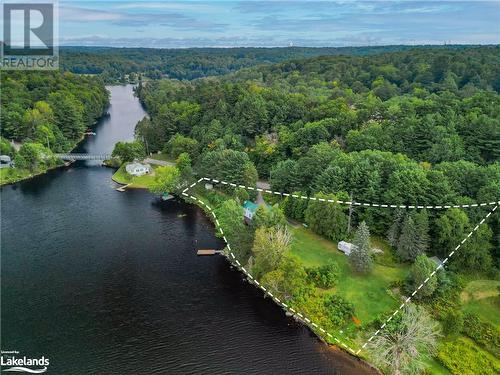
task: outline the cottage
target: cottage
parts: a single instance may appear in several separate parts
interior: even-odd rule
[[[247,224],[250,223],[257,210],[259,206],[255,203],[250,201],[245,201],[243,205],[244,211],[244,217],[245,221]]]
[[[151,172],[151,166],[148,164],[143,164],[136,162],[125,165],[127,166],[126,167],[126,172],[134,176],[143,176],[141,175],[147,174]]]
[[[337,246],[339,250],[347,255],[350,255],[351,251],[357,247],[351,243],[343,241],[340,241]]]

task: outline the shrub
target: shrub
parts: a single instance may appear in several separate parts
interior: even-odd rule
[[[405,289],[408,294],[410,294],[420,286],[429,276],[436,267],[435,263],[424,254],[421,254],[416,257],[415,261],[411,267],[410,272],[406,280],[406,285]],[[421,300],[432,296],[438,285],[437,277],[434,276],[429,278],[429,279],[414,297],[414,299]]]
[[[463,332],[477,343],[485,348],[490,351],[498,354],[498,349],[500,346],[500,330],[493,325],[487,322],[483,321],[474,314],[466,313],[464,319],[464,323]]]
[[[321,266],[307,269],[307,273],[309,278],[317,287],[326,289],[331,288],[335,286],[338,280],[340,273],[340,269],[336,262],[329,262],[328,264]]]
[[[343,324],[354,315],[354,306],[349,302],[340,296],[336,295],[333,295],[326,297],[324,303],[329,319],[334,325],[339,326]]]
[[[439,347],[437,356],[440,362],[449,369],[452,374],[463,375],[476,375],[474,374],[492,375],[500,373],[500,367],[493,357],[486,352],[482,350],[471,342],[463,338],[459,338],[458,340],[444,343]]]
[[[459,310],[449,310],[445,315],[443,321],[443,334],[450,336],[456,336],[462,331],[464,323],[463,313]]]
[[[242,204],[246,201],[250,199],[250,198],[249,194],[247,190],[243,188],[236,188],[234,191],[234,195],[240,204]]]

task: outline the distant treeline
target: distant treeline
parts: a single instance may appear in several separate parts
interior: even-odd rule
[[[144,74],[147,78],[155,79],[163,77],[184,80],[189,80],[209,76],[223,75],[247,67],[263,64],[281,62],[287,60],[327,55],[345,55],[364,56],[387,52],[402,51],[417,48],[439,48],[435,46],[425,46],[418,47],[399,45],[390,46],[321,48],[299,47],[264,48],[201,48],[179,49],[125,48],[97,47],[62,47],[60,55],[61,59],[60,66],[65,70],[80,74],[101,74],[107,82],[135,80],[138,73]],[[446,48],[455,49],[470,48],[465,46],[455,45]]]

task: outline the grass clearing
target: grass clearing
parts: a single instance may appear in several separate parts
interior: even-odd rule
[[[176,162],[176,160],[167,154],[163,154],[164,153],[160,154],[154,154],[150,156],[147,156],[151,159],[157,160],[166,161],[174,163]]]
[[[3,168],[1,169],[0,170],[0,185],[16,182],[20,180],[24,179],[30,176],[31,175],[30,171],[24,169],[12,168]]]
[[[466,312],[473,313],[483,320],[491,323],[499,327],[500,325],[500,281],[483,279],[469,282],[461,294],[461,298],[463,303],[463,310]]]
[[[390,312],[399,306],[399,301],[391,295],[389,288],[391,283],[405,278],[409,269],[408,265],[400,265],[393,267],[375,263],[372,272],[368,275],[360,275],[353,272],[349,263],[347,256],[338,250],[336,244],[315,234],[304,228],[292,228],[294,239],[292,245],[292,253],[302,261],[306,267],[320,266],[332,260],[336,262],[341,269],[341,275],[336,287],[328,290],[342,296],[354,304],[356,316],[363,324],[371,322],[382,314]]]

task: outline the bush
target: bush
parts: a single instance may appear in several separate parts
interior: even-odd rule
[[[498,328],[491,324],[483,321],[474,314],[466,313],[464,319],[464,323],[463,332],[477,343],[482,346],[486,349],[498,355],[500,344],[500,333]]]
[[[234,195],[235,197],[241,205],[246,201],[250,199],[250,198],[249,194],[247,190],[243,188],[236,188],[234,192]]]
[[[416,258],[411,268],[406,280],[406,285],[405,289],[406,293],[410,294],[420,286],[429,276],[436,267],[435,263],[424,254],[419,254]],[[423,300],[432,296],[438,285],[437,275],[429,278],[429,279],[414,297],[414,299]]]
[[[456,336],[462,331],[464,323],[463,313],[459,310],[449,310],[445,315],[443,321],[443,333],[448,336]]]
[[[12,157],[15,155],[15,151],[14,147],[10,144],[8,140],[2,137],[0,137],[0,154],[3,155],[7,155],[11,157]]]
[[[338,265],[334,262],[329,262],[328,264],[321,266],[307,269],[308,278],[313,282],[315,286],[326,289],[334,287],[336,284],[340,275],[340,269]]]
[[[327,311],[328,317],[329,319],[334,325],[339,326],[343,324],[354,315],[354,306],[350,302],[346,301],[343,297],[336,295],[332,295],[325,298],[324,304]]]
[[[471,342],[463,338],[459,338],[458,340],[444,343],[439,347],[437,356],[440,362],[449,369],[452,374],[463,375],[474,375],[479,374],[488,375],[492,375],[500,373],[500,367],[493,357],[486,352],[482,350]]]

